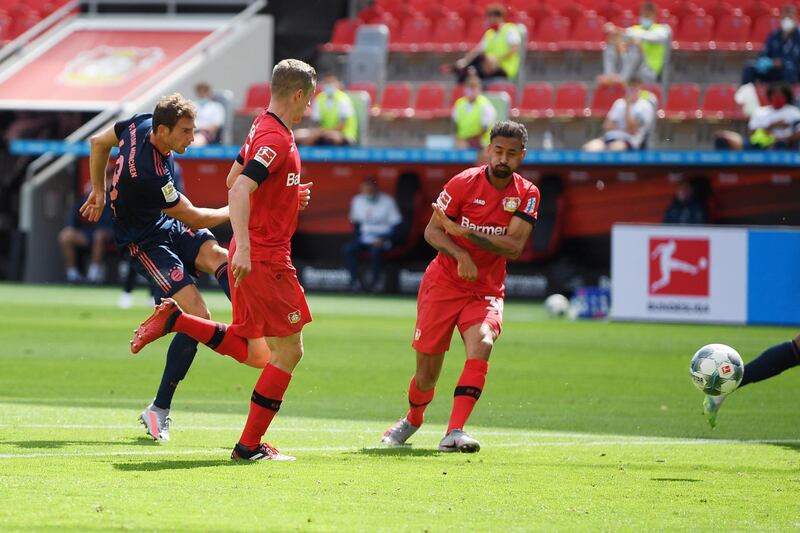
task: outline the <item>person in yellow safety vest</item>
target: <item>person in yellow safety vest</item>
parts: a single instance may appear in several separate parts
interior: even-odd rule
[[[519,28],[516,24],[505,22],[506,8],[501,4],[489,4],[486,8],[486,19],[488,28],[479,44],[453,65],[443,65],[443,72],[453,71],[456,75],[459,83],[463,83],[466,78],[468,67],[474,67],[481,79],[501,77],[513,80],[517,77],[520,67],[520,46],[523,45]]]
[[[474,69],[470,69],[464,90],[464,95],[455,102],[452,112],[452,118],[456,128],[456,148],[485,148],[489,143],[489,137],[491,129],[496,121],[496,110],[488,98],[481,93],[481,83]]]
[[[628,80],[635,76],[646,83],[654,83],[659,80],[664,69],[672,37],[672,30],[668,25],[655,22],[658,12],[654,3],[647,1],[640,6],[640,23],[627,28],[621,28],[609,22],[604,27],[607,37],[607,45],[603,53],[603,73],[598,79],[598,83],[617,83]]]
[[[349,95],[341,89],[341,84],[334,74],[327,74],[322,81],[322,91],[313,99],[311,111],[311,120],[319,126],[302,140],[301,144],[334,145],[353,145],[358,143],[358,120],[353,103]]]

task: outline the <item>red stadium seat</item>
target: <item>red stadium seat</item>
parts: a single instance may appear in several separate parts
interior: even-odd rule
[[[378,114],[383,117],[389,118],[413,116],[413,110],[411,106],[411,95],[412,89],[410,83],[406,82],[388,82],[384,88],[382,95]]]
[[[541,0],[536,2],[530,7],[526,11],[530,17],[540,24],[544,20],[550,17],[559,15],[559,10],[550,3],[545,0]]]
[[[721,50],[730,50],[732,51],[745,50],[753,46],[749,43],[749,39],[751,32],[751,23],[750,18],[740,13],[724,15],[718,20],[714,34],[714,41],[716,49]]]
[[[674,83],[669,88],[666,104],[663,106],[663,110],[659,112],[659,117],[675,120],[693,119],[700,117],[700,87],[695,83]]]
[[[390,35],[390,50],[400,52],[414,52],[421,51],[426,43],[429,43],[431,38],[431,21],[423,16],[406,17],[401,26],[400,31],[397,37]]]
[[[770,5],[762,0],[752,0],[750,3],[742,7],[743,13],[750,17],[753,22],[763,16],[779,16],[779,9]]]
[[[769,34],[774,30],[780,28],[780,17],[772,15],[765,15],[760,17],[756,20],[751,33],[750,40],[753,50],[762,50]]]
[[[623,16],[626,13],[632,13],[632,11],[624,9],[623,7],[616,3],[609,1],[600,3],[594,8],[598,15],[601,16],[607,20],[611,20],[615,18]]]
[[[586,83],[578,82],[568,82],[559,86],[556,92],[553,110],[554,115],[558,117],[566,117],[585,116],[586,111],[587,89]]]
[[[512,109],[512,115],[518,117],[534,119],[552,115],[553,101],[553,89],[550,83],[544,82],[533,82],[525,85],[522,95],[519,107]]]
[[[603,84],[597,86],[592,97],[590,107],[590,112],[592,116],[601,117],[605,117],[613,104],[617,99],[625,97],[625,89],[623,85],[619,84]]]
[[[37,12],[31,9],[23,8],[18,11],[13,17],[12,34],[13,37],[17,37],[37,24],[42,20],[42,16]]]
[[[570,32],[571,23],[569,18],[561,16],[553,16],[543,19],[538,26],[534,38],[529,40],[528,45],[529,49],[545,51],[556,51],[561,49],[562,43],[568,40]]]
[[[464,95],[464,86],[460,84],[454,86],[452,91],[449,102],[449,107],[451,111],[454,106],[456,101]]]
[[[694,0],[698,6],[704,9],[705,13],[713,18],[719,26],[719,22],[724,16],[736,14],[735,13],[736,8],[730,3],[724,0],[713,0],[709,2]]]
[[[429,48],[434,51],[447,52],[455,50],[465,50],[467,47],[465,36],[465,25],[463,19],[455,15],[451,15],[440,18],[436,23],[430,41]]]
[[[468,46],[471,47],[480,42],[487,29],[484,19],[474,18],[467,23],[467,29],[464,37]]]
[[[509,97],[510,107],[514,107],[516,100],[516,84],[509,82],[496,82],[488,85],[486,89],[487,91],[496,92],[505,92]]]
[[[595,15],[589,15],[581,17],[574,21],[574,26],[569,41],[565,44],[565,48],[569,49],[584,50],[600,50],[604,47],[606,38],[603,28],[606,20]]]
[[[524,11],[514,11],[510,16],[508,21],[525,26],[527,31],[527,35],[532,35],[534,30],[535,26],[534,20]]]
[[[734,97],[736,90],[736,86],[731,84],[724,84],[712,84],[706,89],[704,101],[701,109],[703,118],[712,120],[719,119],[739,118],[743,117],[740,107],[735,101]]]
[[[659,108],[663,108],[664,104],[663,98],[662,89],[660,84],[651,83],[642,84],[642,89],[647,91],[653,94],[657,99]]]
[[[364,91],[368,93],[370,98],[370,106],[377,106],[377,91],[376,84],[372,82],[356,82],[358,83],[353,83],[348,86],[348,90],[355,91]]]
[[[690,14],[682,19],[673,43],[673,48],[684,50],[706,50],[710,48],[713,35],[713,31],[714,21],[710,16],[702,14]]]
[[[248,87],[244,104],[241,108],[237,110],[236,114],[249,115],[256,114],[268,106],[271,98],[271,84],[268,82],[264,83],[254,84]]]
[[[416,99],[414,107],[415,113],[415,117],[425,119],[447,117],[450,113],[450,109],[446,107],[445,94],[445,88],[444,84],[437,82],[431,82],[420,85],[416,94]]]
[[[351,49],[355,39],[355,34],[358,27],[362,22],[358,19],[352,19],[347,18],[337,20],[334,26],[330,41],[322,45],[321,49],[326,52],[345,53]]]
[[[632,11],[628,10],[624,10],[619,14],[611,18],[610,22],[619,27],[626,28],[634,25],[638,23],[638,17]]]

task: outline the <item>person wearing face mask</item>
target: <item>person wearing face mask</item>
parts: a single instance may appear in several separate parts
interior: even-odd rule
[[[337,145],[344,146],[357,144],[358,138],[358,121],[352,101],[349,95],[341,89],[341,84],[334,74],[328,74],[322,78],[322,90],[313,100],[311,110],[311,119],[318,126],[308,132],[298,132],[298,143],[320,145]]]
[[[488,4],[485,12],[487,29],[478,45],[452,65],[443,65],[442,71],[455,73],[458,83],[463,83],[467,77],[469,68],[473,67],[480,79],[501,77],[514,80],[519,72],[520,64],[520,46],[523,45],[519,28],[516,24],[505,22],[506,8],[501,4]]]
[[[379,289],[383,271],[383,254],[392,247],[392,237],[397,227],[402,221],[402,216],[393,197],[380,191],[376,179],[368,176],[361,184],[361,193],[352,198],[349,218],[354,227],[354,239],[343,248],[343,259],[350,276],[350,290],[357,291],[363,287],[359,273],[359,257],[362,252],[369,251],[371,267],[371,277],[365,288],[373,293]]]
[[[611,23],[605,24],[604,29],[607,36],[607,45],[603,53],[603,74],[597,78],[599,83],[617,83],[628,80],[634,76],[647,83],[654,83],[659,80],[664,69],[668,49],[671,45],[672,31],[668,25],[656,23],[657,7],[651,2],[643,2],[640,8],[640,23],[628,28],[621,28]]]
[[[772,149],[797,150],[800,143],[800,109],[793,104],[793,94],[790,85],[785,82],[778,82],[769,86],[767,94],[769,104],[756,109],[751,116],[748,125],[749,138],[745,139],[739,133],[731,131],[718,131],[715,135],[715,145],[716,149],[753,150],[765,150]]]
[[[742,85],[758,81],[770,82],[783,81],[792,84],[800,82],[800,32],[797,27],[797,8],[793,5],[787,4],[782,8],[780,28],[773,30],[768,36],[761,54],[755,61],[750,62],[745,65],[742,76]]]
[[[197,110],[195,137],[194,146],[201,146],[220,143],[221,138],[221,132],[226,120],[226,112],[224,106],[219,102],[213,99],[210,85],[206,82],[199,82],[195,87],[197,98],[196,102]]]
[[[489,143],[489,134],[496,120],[496,110],[488,98],[481,93],[481,85],[477,74],[472,68],[465,82],[464,95],[455,102],[452,112],[452,119],[456,128],[456,148],[485,148]]]
[[[588,142],[583,146],[583,150],[592,152],[607,151],[622,151],[646,149],[651,134],[655,128],[656,112],[658,105],[657,98],[650,92],[642,89],[640,79],[633,77],[628,83],[625,90],[625,96],[616,100],[612,105],[603,124],[604,135]]]

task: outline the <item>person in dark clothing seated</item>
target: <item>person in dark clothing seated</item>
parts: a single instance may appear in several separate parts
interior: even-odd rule
[[[700,199],[695,187],[689,180],[683,180],[679,182],[678,187],[672,201],[665,212],[663,219],[663,223],[687,224],[704,224],[708,222],[708,206]]]
[[[764,48],[760,56],[755,60],[746,64],[742,76],[742,85],[756,81],[772,82],[779,81],[784,81],[790,84],[798,83],[800,79],[800,31],[797,27],[797,10],[794,5],[788,4],[782,8],[780,28],[771,32],[765,42]]]

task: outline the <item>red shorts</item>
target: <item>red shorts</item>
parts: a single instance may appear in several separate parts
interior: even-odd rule
[[[233,311],[232,332],[246,338],[275,337],[286,337],[300,332],[305,324],[311,322],[312,318],[305,298],[304,291],[297,278],[295,269],[286,265],[253,260],[251,273],[235,288],[233,275],[229,262],[228,271]]]
[[[444,353],[449,349],[454,329],[457,326],[462,336],[466,330],[477,324],[488,324],[498,337],[502,327],[503,296],[499,295],[482,295],[461,291],[431,281],[426,274],[423,278],[419,289],[417,319],[414,340],[411,345],[416,351],[433,354]]]

